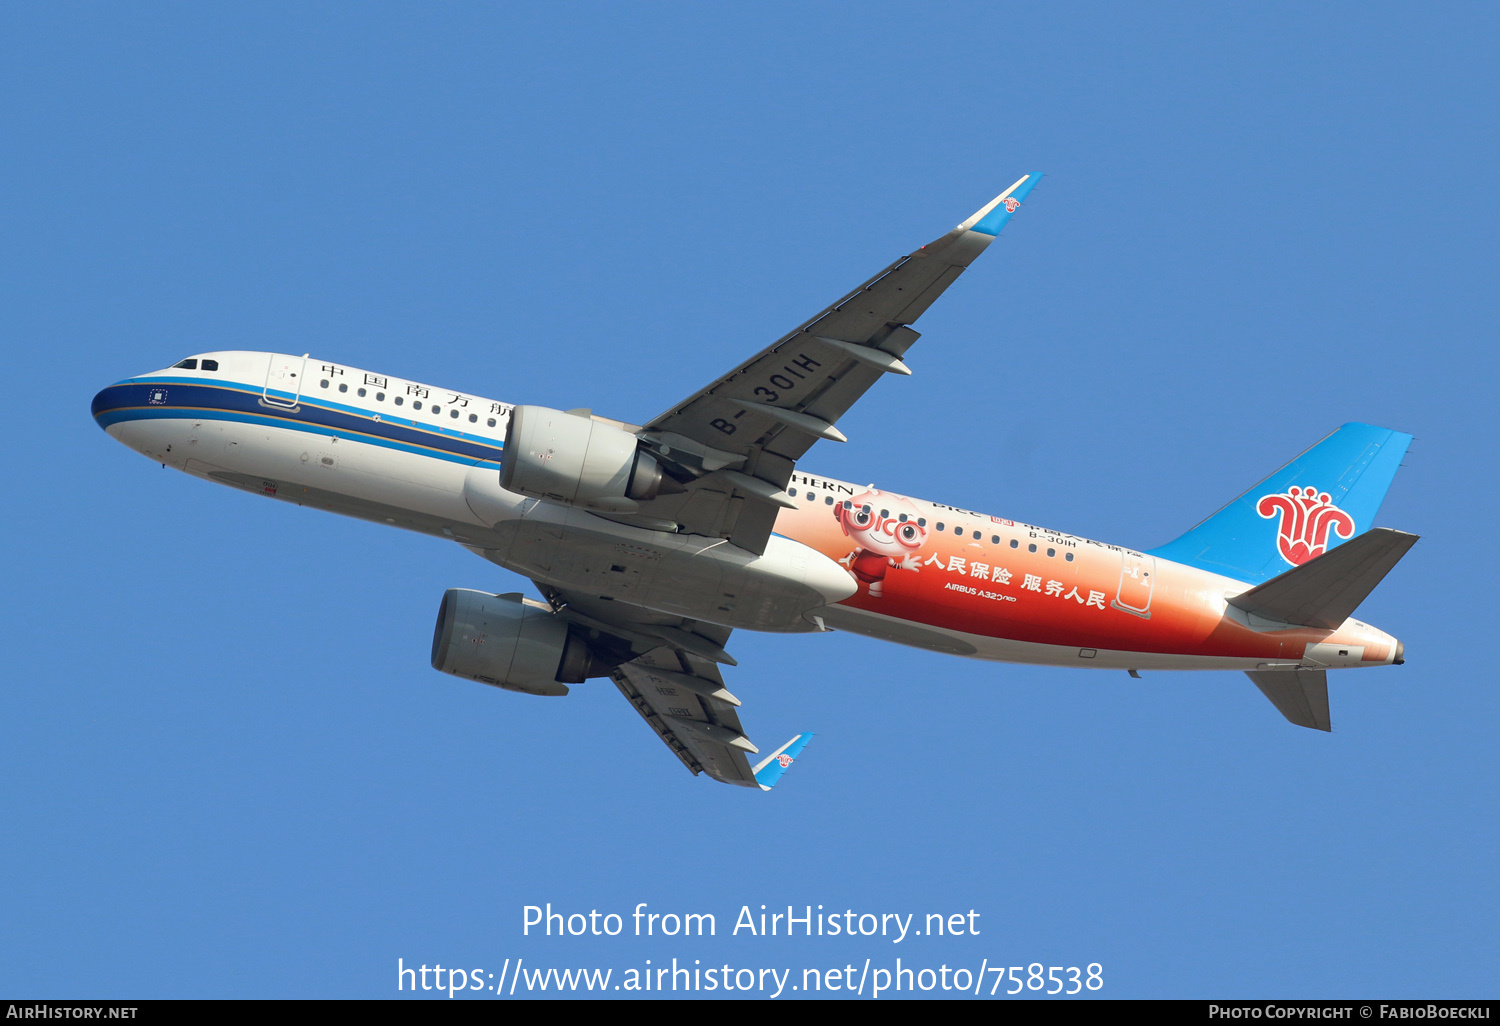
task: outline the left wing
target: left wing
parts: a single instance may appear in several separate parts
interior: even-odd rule
[[[910,374],[901,358],[919,336],[910,326],[992,241],[1042,175],[1026,175],[955,229],[898,261],[746,362],[645,425],[638,436],[687,488],[681,493],[664,495],[643,504],[638,515],[619,519],[728,540],[740,548],[762,554],[780,508],[792,504],[784,491],[796,460],[818,439],[846,440],[834,424],[884,373]]]

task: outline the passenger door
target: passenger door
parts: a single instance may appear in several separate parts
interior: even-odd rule
[[[1151,600],[1154,591],[1155,557],[1121,549],[1122,565],[1117,594],[1111,605],[1118,609],[1148,619]]]
[[[263,390],[263,402],[268,405],[289,409],[295,408],[299,400],[309,354],[304,354],[301,358],[276,354],[271,357]]]

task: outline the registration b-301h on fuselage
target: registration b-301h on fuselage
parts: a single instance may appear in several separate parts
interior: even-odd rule
[[[454,588],[441,601],[430,659],[438,670],[514,691],[558,697],[587,678],[608,677],[688,768],[725,782],[769,789],[812,736],[803,732],[757,761],[720,668],[735,662],[726,649],[733,629],[785,632],[846,631],[972,658],[1122,670],[1217,669],[1245,671],[1290,722],[1329,730],[1327,670],[1402,663],[1402,644],[1351,614],[1417,539],[1372,523],[1411,436],[1363,424],[1346,424],[1169,545],[1143,552],[806,472],[797,464],[818,439],[845,441],[835,423],[878,379],[911,373],[903,359],[919,337],[911,325],[993,240],[1038,182],[1032,173],[941,238],[903,258],[736,369],[641,426],[591,413],[505,403],[303,355],[235,351],[202,354],[104,388],[93,401],[93,416],[110,435],[154,461],[249,492],[445,537],[535,582],[543,599]]]

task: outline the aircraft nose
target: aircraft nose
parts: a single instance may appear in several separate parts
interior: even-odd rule
[[[1404,643],[1398,640],[1397,643],[1393,664],[1398,665],[1404,664],[1405,660],[1404,655]]]
[[[123,416],[118,412],[128,408],[141,405],[144,393],[142,387],[127,379],[105,387],[94,396],[91,405],[91,413],[97,424],[103,429],[107,430]]]
[[[117,407],[118,403],[116,396],[117,392],[116,386],[112,385],[100,390],[93,399],[91,405],[91,414],[101,428],[106,426],[100,417]]]

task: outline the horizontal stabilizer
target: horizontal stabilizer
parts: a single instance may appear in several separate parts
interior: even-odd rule
[[[1416,535],[1385,528],[1375,528],[1227,601],[1244,611],[1266,619],[1330,630],[1337,629],[1380,582],[1418,539]]]
[[[1331,723],[1326,674],[1324,670],[1297,669],[1269,671],[1247,671],[1247,675],[1288,721],[1296,725],[1331,732]]]
[[[755,780],[762,790],[770,790],[815,734],[806,732],[797,735],[755,766],[754,771]]]

